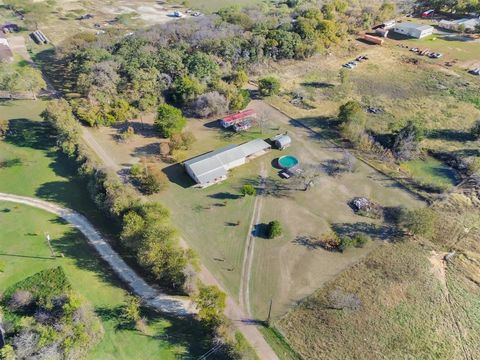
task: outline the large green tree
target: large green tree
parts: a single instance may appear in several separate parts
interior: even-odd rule
[[[181,110],[170,105],[166,104],[163,104],[158,107],[157,113],[157,117],[155,121],[155,125],[157,129],[163,137],[168,138],[172,136],[173,134],[181,132],[186,124],[186,119],[183,115]]]

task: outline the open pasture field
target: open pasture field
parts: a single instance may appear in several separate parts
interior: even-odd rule
[[[414,358],[426,358],[449,359],[475,356],[478,352],[480,331],[477,320],[480,308],[471,301],[479,289],[464,277],[463,256],[443,270],[442,255],[431,251],[431,246],[407,241],[377,248],[362,262],[346,271],[285,316],[277,324],[292,346],[305,358],[354,359],[369,353],[371,359],[402,358],[407,354]]]
[[[300,65],[286,62],[267,70],[281,78],[283,95],[270,101],[289,114],[307,124],[327,137],[335,137],[331,125],[337,117],[339,106],[351,99],[356,99],[364,105],[381,109],[380,113],[368,114],[367,129],[373,132],[380,139],[387,137],[411,120],[416,121],[425,128],[425,137],[421,144],[425,150],[441,152],[447,151],[462,157],[480,156],[477,143],[469,133],[471,126],[480,116],[480,80],[466,73],[463,68],[450,68],[442,65],[446,59],[434,60],[419,56],[405,49],[396,46],[374,47],[356,42],[350,46],[355,49],[349,55],[314,57]],[[360,63],[354,70],[343,70],[343,83],[339,76],[343,64],[361,54],[368,54],[369,60]],[[292,94],[301,94],[309,109],[297,107],[291,103]]]
[[[285,234],[279,239],[267,240],[260,236],[255,238],[255,252],[250,285],[252,313],[260,318],[265,318],[269,299],[275,297],[273,313],[275,317],[282,315],[296,302],[313,292],[342,271],[358,261],[388,237],[390,229],[378,221],[355,216],[347,203],[355,196],[366,196],[384,206],[394,206],[403,205],[411,208],[421,206],[423,203],[388,179],[359,162],[357,172],[339,177],[332,177],[322,173],[315,187],[307,192],[281,189],[290,186],[289,181],[278,178],[278,170],[273,167],[277,158],[285,153],[296,155],[303,164],[320,166],[329,161],[341,158],[344,154],[262,101],[253,101],[250,106],[269,121],[263,133],[258,128],[242,134],[234,134],[220,129],[216,121],[190,119],[186,130],[194,134],[196,141],[189,149],[176,153],[176,158],[179,162],[215,149],[230,143],[241,143],[257,137],[267,138],[276,133],[288,132],[293,138],[293,146],[285,152],[275,150],[232,171],[228,180],[205,189],[192,188],[193,183],[180,164],[165,164],[158,158],[160,140],[151,128],[151,120],[144,119],[143,123],[132,123],[139,130],[132,140],[125,143],[114,141],[118,130],[104,128],[89,130],[96,140],[112,157],[117,164],[128,167],[146,157],[162,168],[170,181],[167,189],[150,198],[161,201],[171,211],[173,220],[190,246],[198,252],[202,261],[219,279],[227,290],[236,298],[239,294],[246,240],[249,235],[255,198],[240,196],[241,187],[248,183],[258,186],[261,169],[266,169],[268,174],[267,184],[273,189],[263,200],[260,222],[253,226],[260,227],[272,220],[279,219],[284,227]],[[330,224],[343,234],[354,232],[364,232],[372,236],[376,241],[363,249],[354,249],[343,254],[328,252],[319,248],[313,248],[301,240],[318,238],[329,229]]]
[[[81,32],[94,32],[112,30],[126,33],[140,28],[164,23],[175,19],[169,15],[175,10],[184,11],[184,8],[176,3],[171,4],[145,0],[122,0],[100,1],[66,0],[61,0],[56,2],[51,12],[46,12],[42,18],[38,20],[38,26],[53,43],[57,45],[67,38]],[[12,21],[25,28],[28,24],[16,17],[8,10],[0,7],[0,21]],[[94,17],[80,20],[80,17],[89,14]]]
[[[111,271],[101,262],[81,234],[55,216],[39,210],[6,202],[0,202],[0,261],[4,267],[0,275],[0,288],[4,289],[13,284],[44,269],[58,266],[62,266],[76,291],[92,303],[103,324],[105,334],[103,339],[88,357],[90,359],[130,359],[134,358],[151,359],[159,356],[163,359],[176,359],[179,355],[194,358],[205,351],[200,340],[194,340],[195,326],[187,320],[163,319],[153,314],[146,313],[149,319],[151,334],[146,336],[133,329],[124,326],[119,318],[120,308],[124,302],[126,294]],[[56,257],[53,257],[45,239],[45,232],[51,236],[53,249]]]
[[[305,128],[300,127],[289,118],[270,108],[272,119],[283,129],[287,129],[293,141],[292,146],[282,152],[274,150],[264,159],[268,172],[266,195],[263,202],[260,226],[274,220],[279,220],[285,232],[281,237],[271,240],[260,236],[255,239],[255,251],[250,292],[252,307],[259,318],[265,318],[268,311],[269,300],[273,297],[273,314],[277,317],[283,314],[297,302],[317,289],[362,258],[378,245],[395,237],[395,233],[391,227],[379,220],[375,220],[356,215],[348,204],[354,197],[366,197],[384,207],[401,206],[412,208],[423,206],[422,202],[392,181],[357,160],[354,172],[331,177],[325,169],[331,161],[340,160],[344,153]],[[296,187],[300,190],[292,190],[292,179],[284,180],[278,176],[279,169],[274,167],[277,157],[287,154],[293,155],[299,159],[301,167],[311,165],[322,169],[312,188],[304,192],[301,184]],[[342,235],[351,235],[355,233],[365,233],[375,241],[361,249],[350,249],[343,253],[325,251],[314,243],[331,229]],[[257,102],[251,105],[260,111],[269,109],[265,103]]]

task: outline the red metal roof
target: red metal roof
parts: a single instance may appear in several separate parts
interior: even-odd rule
[[[256,114],[255,110],[252,109],[248,109],[248,110],[243,111],[236,114],[230,115],[224,118],[223,117],[223,122],[226,123],[235,122],[241,120],[243,120],[249,117],[256,115]]]

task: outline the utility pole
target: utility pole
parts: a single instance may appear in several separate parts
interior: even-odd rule
[[[49,248],[51,253],[51,257],[54,258],[56,257],[55,253],[51,245],[50,239],[51,241],[51,239],[49,234],[45,232],[45,234],[44,232],[46,238],[47,244]]]
[[[270,326],[271,314],[272,306],[273,302],[273,298],[271,298],[270,301],[268,314],[266,322],[268,327]]]

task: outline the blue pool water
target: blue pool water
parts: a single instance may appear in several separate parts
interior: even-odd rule
[[[297,158],[293,156],[289,155],[285,155],[287,156],[283,156],[278,159],[278,163],[282,168],[287,169],[291,168],[299,164],[299,162]]]

